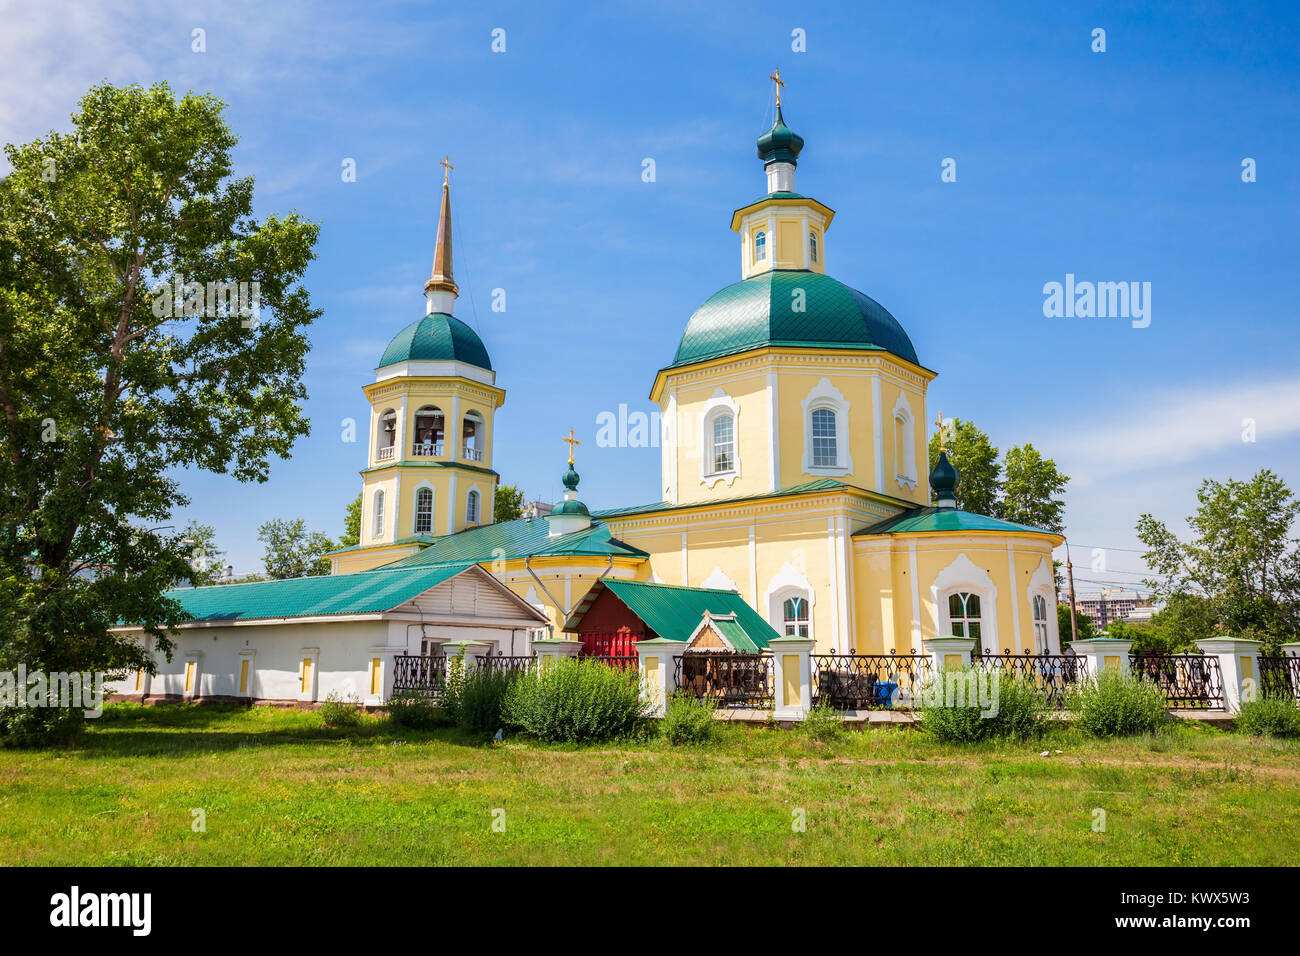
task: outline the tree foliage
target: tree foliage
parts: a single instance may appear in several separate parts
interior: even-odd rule
[[[344,533],[337,542],[339,547],[352,547],[360,544],[362,494],[358,493],[357,497],[348,504],[345,512],[344,527]]]
[[[182,543],[187,547],[189,554],[189,569],[188,580],[196,587],[206,586],[216,584],[221,577],[224,564],[225,553],[218,548],[215,539],[215,529],[211,526],[191,520],[185,529]]]
[[[1167,625],[1203,639],[1221,634],[1262,640],[1271,647],[1294,638],[1300,630],[1300,548],[1292,530],[1300,505],[1289,488],[1272,470],[1263,469],[1247,481],[1205,479],[1197,493],[1197,510],[1186,519],[1192,538],[1184,542],[1162,522],[1145,512],[1137,521],[1137,535],[1148,548],[1143,558],[1156,576],[1144,582],[1167,607],[1158,617]]]
[[[330,574],[330,561],[324,554],[335,549],[335,543],[325,534],[307,531],[304,519],[292,519],[276,519],[266,522],[259,527],[258,538],[265,546],[264,565],[267,576],[272,579],[283,579]]]
[[[499,522],[515,520],[522,516],[523,508],[523,493],[516,485],[499,485],[496,490],[494,501],[494,522]]]
[[[309,426],[302,414],[305,329],[318,315],[300,281],[312,258],[318,227],[296,215],[253,217],[253,179],[231,177],[235,136],[224,119],[222,101],[207,95],[175,95],[166,85],[117,87],[107,83],[90,89],[72,116],[72,129],[5,149],[13,170],[0,182],[0,503],[0,657],[52,670],[153,670],[152,659],[137,642],[109,631],[122,620],[140,624],[165,654],[171,651],[166,629],[181,620],[181,608],[161,593],[190,572],[185,534],[169,528],[172,511],[188,503],[175,476],[188,467],[232,475],[242,481],[265,481],[271,457],[285,457]],[[258,283],[261,310],[251,316],[209,300],[206,283]]]
[[[1059,471],[1053,459],[1046,458],[1030,443],[1009,449],[1000,463],[998,459],[999,450],[982,430],[970,421],[955,419],[945,424],[944,438],[950,460],[960,475],[956,491],[957,505],[960,509],[1062,533],[1064,528],[1064,500],[1062,495],[1070,479]],[[932,470],[939,460],[940,437],[937,433],[929,441],[929,466]]]

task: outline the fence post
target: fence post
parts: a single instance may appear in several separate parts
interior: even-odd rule
[[[941,637],[925,637],[922,641],[925,653],[932,657],[932,672],[937,677],[945,670],[956,670],[969,668],[971,664],[971,655],[975,642],[974,638],[962,638],[954,636],[945,636]]]
[[[1259,648],[1262,642],[1243,638],[1224,637],[1197,641],[1197,645],[1206,656],[1218,656],[1223,686],[1223,697],[1224,709],[1230,713],[1240,712],[1242,702],[1256,700],[1257,694]]]
[[[686,645],[682,642],[665,640],[661,637],[636,641],[635,647],[638,657],[638,665],[643,687],[650,704],[650,716],[663,717],[666,711],[666,702],[676,689],[674,656],[681,653]]]
[[[814,643],[811,639],[792,636],[773,638],[769,643],[773,664],[774,719],[780,721],[802,721],[811,708],[811,655]]]
[[[564,637],[559,638],[543,638],[537,639],[532,642],[537,661],[539,667],[577,656],[583,647],[581,641]]]
[[[1071,643],[1070,647],[1078,656],[1086,658],[1086,678],[1095,681],[1103,672],[1112,672],[1122,676],[1129,674],[1132,641],[1116,638],[1095,638],[1087,640],[1077,640]]]
[[[406,648],[386,646],[370,646],[367,658],[367,685],[364,692],[361,696],[363,704],[368,707],[382,706],[392,695],[395,665],[395,657],[399,654],[405,654]]]
[[[478,658],[487,656],[492,646],[487,642],[462,640],[464,641],[449,641],[442,644],[439,648],[447,657],[448,675],[455,659],[463,655],[464,667],[468,670],[475,666]]]
[[[1282,656],[1287,657],[1300,657],[1300,642],[1285,643],[1281,645]]]

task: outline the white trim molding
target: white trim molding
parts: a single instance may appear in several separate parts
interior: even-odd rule
[[[732,579],[723,572],[719,566],[715,566],[712,572],[700,583],[699,587],[709,589],[732,591],[740,594],[740,589]]]
[[[905,392],[900,390],[898,399],[894,406],[891,418],[894,435],[896,480],[900,489],[904,487],[915,491],[918,481],[918,474],[915,435],[915,416],[907,399]],[[900,434],[902,439],[900,448]]]
[[[967,592],[976,594],[980,597],[981,625],[981,645],[995,653],[1003,652],[998,641],[997,614],[997,588],[988,572],[978,566],[963,552],[936,575],[930,589],[937,617],[936,634],[942,638],[953,634],[947,599],[952,593]]]
[[[700,440],[699,480],[701,485],[711,488],[721,481],[725,481],[729,488],[740,475],[739,434],[739,406],[719,385],[698,415],[698,425]],[[732,422],[733,449],[731,470],[712,471],[714,453],[713,423],[726,413],[730,415]]]
[[[415,487],[412,498],[411,535],[423,534],[436,535],[436,488],[428,479],[424,479]],[[426,488],[431,492],[430,519],[430,526],[427,532],[417,531],[416,526],[418,507],[418,499],[420,491]]]
[[[771,580],[764,594],[764,606],[767,611],[768,621],[779,634],[784,635],[784,625],[783,606],[785,600],[791,597],[801,597],[807,600],[808,608],[808,639],[814,639],[814,623],[815,591],[806,576],[790,562],[786,562]]]
[[[842,476],[854,471],[849,446],[849,415],[850,403],[828,378],[823,377],[809,392],[801,402],[804,432],[804,448],[801,464],[802,471],[807,474],[826,476]],[[836,427],[836,450],[837,464],[833,466],[813,466],[812,413],[820,408],[834,412]]]
[[[1045,652],[1051,654],[1061,654],[1058,614],[1056,610],[1057,598],[1053,569],[1046,558],[1041,558],[1038,566],[1031,575],[1026,590],[1026,595],[1031,611],[1031,623],[1033,619],[1033,597],[1042,595],[1047,605],[1047,647]],[[1036,648],[1034,653],[1044,653]]]

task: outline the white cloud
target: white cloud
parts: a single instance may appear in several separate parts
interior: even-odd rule
[[[1090,410],[1089,424],[1071,425],[1065,446],[1056,458],[1079,485],[1151,467],[1184,464],[1241,446],[1248,419],[1254,422],[1256,442],[1263,444],[1300,431],[1300,380],[1285,380],[1153,393],[1137,402],[1107,410]]]

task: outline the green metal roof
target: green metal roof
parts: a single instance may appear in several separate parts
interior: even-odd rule
[[[430,544],[437,540],[436,536],[420,534],[406,537],[398,540],[389,545],[381,546],[398,546],[410,544],[419,544],[423,545]],[[361,550],[368,550],[375,545],[358,545],[347,546],[322,553],[325,557]]]
[[[658,636],[667,640],[686,642],[699,625],[706,612],[716,615],[734,614],[736,619],[724,634],[738,650],[761,650],[780,635],[735,591],[685,587],[602,578],[591,589],[581,608],[566,620],[565,630],[576,630],[584,612],[603,586],[611,591]]]
[[[410,360],[456,360],[488,370],[492,369],[486,348],[477,333],[462,321],[447,313],[432,313],[405,327],[389,343],[379,363],[380,368]]]
[[[932,506],[913,509],[862,529],[854,535],[902,534],[911,533],[976,531],[1009,532],[1025,532],[1058,536],[1055,532],[1044,529],[956,509],[939,509]]]
[[[430,588],[466,570],[468,564],[394,572],[369,572],[170,590],[164,596],[178,602],[194,621],[224,621],[379,613],[392,610]]]
[[[911,341],[897,320],[873,299],[824,274],[803,270],[772,270],[725,287],[706,300],[690,318],[670,368],[768,346],[791,346],[883,350],[914,364],[920,364]],[[793,310],[800,300],[804,311]]]
[[[741,652],[757,653],[762,649],[755,643],[743,627],[736,620],[725,618],[721,619],[713,618],[712,625],[736,651]],[[761,647],[767,647],[766,642]]]
[[[595,523],[589,528],[552,538],[545,517],[489,524],[438,538],[431,546],[383,567],[389,569],[490,562],[494,560],[544,556],[573,555],[648,557],[647,553],[612,537],[607,524]]]
[[[593,513],[597,517],[615,518],[630,515],[691,508],[701,506],[725,505],[763,499],[837,490],[849,490],[866,493],[864,489],[830,478],[823,478],[769,492],[689,502],[673,503],[662,501],[627,507],[601,510]],[[895,499],[902,505],[909,504],[901,499]]]

